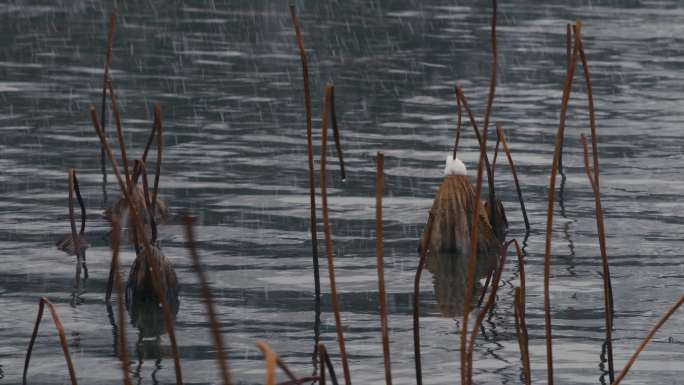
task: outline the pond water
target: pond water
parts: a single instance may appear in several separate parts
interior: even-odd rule
[[[163,106],[165,141],[160,193],[175,215],[160,231],[161,244],[175,266],[182,289],[176,329],[186,384],[206,384],[219,382],[205,311],[186,249],[180,215],[186,211],[196,216],[199,251],[211,282],[235,382],[254,384],[264,381],[264,362],[254,342],[265,339],[299,375],[311,374],[314,294],[309,233],[305,122],[300,64],[286,1],[221,0],[170,2],[154,0],[143,2],[116,1],[119,14],[113,52],[112,77],[119,96],[130,157],[139,157],[151,124],[153,103]],[[681,292],[684,229],[682,196],[684,67],[682,9],[677,1],[500,1],[498,26],[499,78],[492,119],[503,124],[518,170],[532,228],[526,240],[528,325],[534,383],[546,383],[542,282],[546,197],[565,66],[565,24],[581,18],[598,116],[602,188],[615,300],[615,365],[620,369],[648,329]],[[305,1],[297,2],[311,67],[316,152],[320,139],[323,87],[328,80],[336,85],[336,106],[347,164],[348,180],[341,182],[332,148],[330,152],[329,199],[339,293],[353,383],[383,382],[374,249],[374,180],[376,151],[385,152],[384,237],[393,373],[396,384],[414,384],[411,318],[417,240],[442,177],[443,161],[452,144],[456,119],[453,85],[460,81],[478,117],[483,115],[490,71],[489,34],[490,3],[486,1]],[[121,384],[113,327],[103,296],[111,257],[97,141],[87,113],[90,105],[99,105],[109,7],[88,1],[9,0],[0,6],[0,295],[0,384],[18,384],[40,296],[54,302],[63,322],[80,383]],[[589,133],[585,89],[578,72],[568,118],[562,205],[557,205],[553,236],[551,291],[556,379],[561,384],[592,384],[606,381],[602,357],[603,301],[593,196],[582,167],[580,133]],[[514,263],[504,273],[499,299],[476,342],[474,373],[476,383],[522,383],[512,308],[513,289],[519,283]],[[422,281],[422,343],[424,380],[427,385],[459,382],[458,320],[441,317],[427,272]],[[54,242],[69,230],[67,215],[67,168],[76,167],[88,210],[88,280],[79,305],[71,305],[74,258],[55,249]],[[676,314],[642,355],[627,379],[629,383],[681,382],[684,354],[684,316]],[[136,344],[136,331],[129,326],[130,371],[138,384],[173,383],[174,374],[168,338]],[[44,322],[33,354],[30,382],[59,385],[70,381],[53,326]],[[501,163],[496,184],[509,216],[511,237],[523,241],[526,235],[509,171]],[[326,270],[322,267],[322,337],[341,376]],[[471,130],[464,131],[460,156],[473,171],[478,152]],[[127,271],[135,256],[130,245],[122,249],[122,270]],[[118,195],[112,174],[106,189],[109,203]]]

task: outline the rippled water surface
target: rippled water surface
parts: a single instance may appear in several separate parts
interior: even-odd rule
[[[180,213],[196,214],[199,249],[214,291],[235,382],[263,383],[265,366],[254,342],[266,339],[298,374],[310,375],[314,312],[312,266],[308,225],[308,189],[301,71],[286,1],[153,1],[120,3],[112,66],[131,158],[140,155],[151,124],[153,103],[162,105],[166,135],[160,193],[175,213],[171,223],[160,228],[161,245],[176,267],[182,291],[176,329],[186,383],[219,382],[204,307],[184,243]],[[492,121],[503,123],[518,168],[532,228],[526,241],[529,327],[534,383],[546,383],[542,302],[542,264],[548,180],[565,68],[565,23],[580,19],[594,87],[600,135],[601,178],[615,299],[615,361],[619,369],[663,310],[681,294],[683,229],[682,135],[684,84],[683,11],[675,1],[501,1],[499,19],[499,80]],[[338,114],[349,177],[341,182],[332,150],[328,183],[338,286],[354,383],[383,382],[374,249],[374,161],[377,150],[386,153],[385,254],[393,370],[396,384],[414,384],[411,316],[417,240],[441,177],[444,159],[453,141],[455,121],[454,82],[460,81],[477,115],[482,116],[489,77],[489,3],[485,1],[304,1],[297,2],[311,65],[315,137],[318,144],[324,82],[335,82]],[[92,2],[9,0],[0,6],[0,384],[18,384],[40,295],[54,301],[65,328],[79,381],[88,384],[121,383],[111,319],[103,295],[111,256],[99,165],[99,148],[87,108],[99,102],[109,8]],[[579,133],[589,133],[584,84],[578,79],[569,112],[565,162],[566,179],[554,226],[551,291],[556,379],[560,384],[593,384],[602,381],[603,302],[593,197],[582,167]],[[521,383],[512,307],[517,275],[511,267],[505,273],[498,301],[476,342],[474,375],[476,383]],[[425,384],[458,382],[458,321],[440,317],[428,273],[422,281],[422,337]],[[80,305],[71,306],[74,260],[53,246],[67,231],[67,168],[76,167],[87,206],[90,276]],[[684,353],[684,316],[675,315],[644,353],[627,379],[632,383],[680,383]],[[139,384],[172,383],[174,376],[168,337],[136,345],[136,331],[129,327],[130,371]],[[45,322],[32,358],[31,383],[63,384],[69,379],[53,327]],[[510,237],[524,240],[524,228],[508,169],[500,163],[497,184],[511,223]],[[341,376],[326,272],[323,268],[323,337]],[[473,171],[477,149],[471,132],[465,130],[461,156]],[[123,269],[128,270],[135,254],[128,245],[122,252]],[[119,194],[109,174],[108,200]]]

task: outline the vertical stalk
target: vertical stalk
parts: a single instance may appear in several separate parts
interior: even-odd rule
[[[600,185],[599,178],[600,172],[598,150],[598,139],[591,81],[589,73],[589,69],[586,56],[583,49],[581,34],[577,36],[579,40],[578,45],[579,54],[582,64],[584,77],[586,82],[590,123],[594,177],[597,190],[599,194],[597,198],[597,225],[600,236],[599,240],[603,245],[601,246],[602,252],[601,252],[603,260],[604,274],[607,278],[608,286],[609,301],[612,323],[613,302],[612,288],[608,263],[606,254],[605,237],[605,228],[603,218],[603,210],[601,209],[600,194]]]
[[[112,102],[112,109],[115,119],[116,126],[117,132],[117,136],[120,148],[124,170],[126,178],[126,186],[130,189],[132,189],[131,178],[129,170],[128,161],[126,154],[125,143],[123,135],[123,130],[121,124],[121,119],[117,103],[117,98],[113,90],[111,82],[109,82],[108,85]]]
[[[315,182],[313,154],[312,121],[312,107],[309,80],[308,61],[294,4],[290,4],[290,10],[292,21],[294,28],[302,66],[307,132],[307,146],[310,205],[310,226],[312,249],[315,294],[314,349],[312,356],[314,374],[316,369],[317,351],[320,340],[320,317],[321,311],[320,300],[321,296],[318,254],[317,226],[316,215]]]
[[[113,217],[112,222],[112,272],[114,279],[114,285],[117,291],[117,321],[120,326],[120,329],[117,340],[119,355],[122,371],[124,385],[131,385],[130,375],[128,371],[129,361],[127,348],[126,327],[124,304],[124,296],[123,285],[119,271],[119,263],[120,233],[120,228],[117,217]]]
[[[107,85],[109,81],[109,70],[111,66],[112,50],[113,40],[116,21],[116,11],[112,11],[110,17],[105,61],[104,66],[102,91],[101,114],[101,121],[100,123],[104,133],[106,133],[106,99]],[[103,178],[103,192],[104,202],[106,203],[107,199],[106,192],[106,182],[107,184],[106,174],[105,149],[101,147],[101,155],[100,159],[101,163],[101,170]]]
[[[350,373],[348,363],[343,332],[337,293],[334,266],[333,244],[331,234],[331,227],[329,221],[327,199],[326,176],[326,153],[329,111],[331,86],[327,85],[325,91],[325,112],[323,118],[320,163],[320,185],[322,205],[323,220],[325,239],[328,269],[331,291],[331,298],[335,321],[336,326],[336,330],[346,385],[351,385]]]
[[[453,150],[453,154],[452,159],[456,159],[458,147],[459,145],[460,137],[462,122],[462,113],[461,100],[457,95],[456,99],[457,105],[457,124],[455,142]]]
[[[341,180],[346,180],[346,173],[343,152],[342,153],[341,141],[337,121],[335,105],[335,98],[334,87],[331,83],[331,102],[330,111],[333,131],[333,135],[340,165]]]
[[[480,211],[480,199],[482,190],[483,168],[486,151],[487,131],[486,126],[483,130],[483,139],[480,145],[480,155],[479,159],[475,195],[473,203],[473,213],[470,244],[470,254],[468,260],[464,301],[464,307],[463,322],[461,326],[460,348],[461,370],[461,383],[466,385],[471,384],[467,375],[468,371],[466,351],[468,322],[472,299],[477,257],[477,247],[479,223]],[[492,212],[494,212],[494,206],[492,206]]]
[[[425,241],[420,250],[419,262],[416,271],[414,282],[413,311],[413,327],[414,349],[414,360],[416,376],[416,381],[417,385],[422,385],[422,365],[421,358],[420,335],[420,326],[419,322],[420,312],[420,281],[423,270],[425,266],[428,251],[431,240],[434,215],[430,212],[426,226],[425,233]]]
[[[515,186],[521,208],[526,229],[528,231],[530,230],[530,226],[521,190],[517,175],[517,171],[510,152],[509,148],[506,143],[505,136],[503,132],[503,128],[499,125],[497,125],[497,129],[498,137],[501,142],[509,164],[514,181]]]
[[[382,208],[383,181],[384,159],[384,154],[379,151],[377,155],[376,182],[376,269],[378,276],[378,285],[379,307],[380,314],[383,351],[385,378],[386,385],[392,385],[390,351],[387,313],[385,299],[384,264],[383,235]]]
[[[547,364],[548,385],[553,385],[553,363],[552,340],[550,306],[550,292],[549,288],[550,278],[550,261],[553,221],[553,211],[555,199],[555,186],[562,141],[564,136],[565,123],[569,100],[572,87],[572,82],[576,63],[578,47],[576,39],[570,65],[567,71],[563,92],[561,107],[559,128],[556,136],[555,145],[554,156],[551,169],[550,182],[548,193],[548,200],[546,234],[544,261],[544,310]],[[576,25],[575,35],[579,33],[580,26],[579,21]]]
[[[158,131],[157,134],[157,157],[155,175],[153,190],[152,200],[151,205],[152,217],[154,217],[156,208],[156,204],[158,196],[159,181],[160,177],[163,147],[163,130],[161,114],[161,109],[159,104],[155,104],[154,108],[155,122]]]
[[[186,238],[186,247],[189,252],[193,268],[197,274],[200,284],[200,291],[205,303],[214,345],[217,356],[216,360],[219,367],[224,385],[231,385],[230,374],[223,339],[221,333],[214,302],[209,286],[208,280],[206,274],[201,265],[194,238],[193,223],[193,219],[185,215],[184,219]]]
[[[82,261],[81,257],[80,238],[76,230],[74,208],[74,186],[75,170],[71,167],[68,172],[68,195],[69,217],[71,232],[73,249],[76,257],[76,265],[75,282],[74,282],[76,291],[74,295],[77,296],[81,288],[80,284],[81,268]]]
[[[468,105],[467,100],[459,84],[456,84],[455,91],[458,98],[460,98],[462,105],[469,117],[470,122],[473,127],[475,133],[479,144],[481,147],[484,140],[479,131],[473,115]],[[494,180],[491,166],[486,152],[484,155],[484,164],[488,178],[489,202],[490,207],[496,207],[496,203],[494,185]],[[490,210],[489,216],[490,222],[496,234],[496,220],[494,214],[496,210]],[[486,140],[486,131],[484,134]]]

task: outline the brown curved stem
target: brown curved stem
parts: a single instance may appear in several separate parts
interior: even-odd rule
[[[605,227],[600,192],[600,174],[596,120],[592,88],[587,58],[583,49],[583,45],[580,32],[576,37],[580,59],[581,59],[586,85],[590,123],[592,149],[593,167],[593,187],[595,199],[595,204],[597,228],[603,270],[604,296],[605,320],[606,335],[609,376],[611,383],[614,379],[614,370],[612,340],[613,316],[613,300],[611,278],[606,246],[605,233]]]
[[[155,104],[154,110],[155,118],[155,124],[158,130],[157,137],[157,157],[155,175],[152,199],[151,207],[152,213],[151,215],[153,216],[155,212],[156,204],[158,197],[159,181],[161,172],[161,168],[163,147],[163,130],[161,114],[161,109],[159,105]]]
[[[525,224],[526,230],[529,232],[530,226],[524,201],[518,178],[517,173],[516,167],[512,157],[503,132],[503,128],[499,125],[497,125],[497,129],[498,137],[502,145],[503,149],[505,153],[510,167],[519,201]]]
[[[521,355],[521,361],[523,369],[524,383],[527,385],[531,385],[530,365],[527,328],[525,320],[524,300],[521,288],[517,287],[515,291],[514,313],[516,332],[518,339],[519,347]]]
[[[496,164],[498,157],[499,150],[500,146],[500,139],[497,135],[497,139],[495,144],[494,155],[492,162],[491,169],[492,167],[492,174],[496,176],[495,171]]]
[[[608,371],[610,382],[614,381],[613,351],[612,346],[612,331],[613,325],[612,298],[612,294],[608,264],[605,246],[605,231],[603,225],[603,215],[600,198],[600,192],[599,187],[596,183],[596,171],[593,176],[589,167],[587,141],[585,136],[581,133],[581,140],[583,148],[584,167],[595,197],[596,209],[596,216],[600,249],[603,265],[603,272],[602,276],[603,280],[604,296],[606,345],[608,364]]]
[[[142,175],[143,193],[144,198],[146,207],[150,221],[151,236],[150,243],[154,245],[157,240],[157,228],[156,221],[154,215],[153,201],[151,202],[149,190],[149,185],[146,170],[145,163],[141,160],[135,160],[135,167],[140,170]]]
[[[76,230],[74,207],[74,186],[75,170],[71,167],[68,172],[68,199],[69,217],[72,240],[73,248],[77,261],[76,264],[76,269],[74,283],[77,294],[80,289],[81,267],[82,263],[81,256],[80,238]]]
[[[346,173],[343,153],[342,151],[341,142],[337,120],[335,106],[335,98],[334,87],[331,83],[331,94],[330,111],[333,133],[334,140],[337,153],[340,165],[341,180],[342,178],[343,182],[346,178]]]
[[[474,279],[476,269],[477,253],[478,230],[480,214],[480,200],[482,189],[483,171],[484,161],[486,154],[487,128],[485,127],[483,131],[483,139],[480,145],[480,152],[474,201],[474,206],[471,231],[470,248],[470,254],[468,260],[466,279],[466,285],[464,299],[464,307],[463,322],[461,326],[460,348],[461,370],[461,384],[470,384],[471,382],[468,376],[468,366],[466,353],[467,341],[467,334],[468,322],[473,293]],[[495,206],[491,206],[494,213]]]
[[[103,75],[103,77],[101,111],[101,126],[104,132],[106,132],[106,99],[107,85],[109,81],[109,72],[111,65],[113,40],[116,22],[116,11],[112,11],[110,17],[108,34],[107,39],[107,44]],[[106,171],[105,152],[104,148],[101,148],[101,169],[103,176],[103,191],[106,193],[105,184],[106,186]],[[106,200],[106,195],[105,196],[105,202]]]
[[[265,385],[275,385],[275,369],[277,362],[277,355],[273,351],[268,344],[263,341],[257,341],[256,344],[264,356],[266,363],[266,376]]]
[[[57,313],[52,303],[46,297],[42,297],[39,301],[39,307],[37,316],[27,353],[24,365],[22,380],[23,385],[27,385],[27,378],[29,365],[33,347],[36,339],[43,314],[45,306],[47,305],[59,337],[60,343],[67,365],[71,382],[72,385],[77,385],[77,381],[75,372],[69,352],[67,341],[63,326]]]
[[[553,221],[553,211],[555,200],[555,186],[562,141],[564,136],[565,125],[569,99],[572,87],[572,83],[578,51],[577,38],[575,44],[571,58],[571,62],[566,75],[561,105],[560,120],[558,131],[556,136],[553,162],[552,163],[548,196],[546,235],[544,261],[544,310],[547,364],[548,385],[553,385],[553,361],[552,342],[549,287],[550,277],[550,261]],[[579,22],[574,34],[579,35]]]
[[[569,22],[566,26],[566,61],[567,71],[571,67],[573,49],[572,48],[573,44],[572,43],[572,26]],[[561,174],[565,173],[564,172],[563,163],[563,158],[564,138],[561,138],[560,147],[560,155],[558,163],[558,169]]]
[[[151,252],[151,246],[143,230],[143,224],[139,217],[137,203],[133,200],[129,191],[125,183],[120,174],[118,164],[107,141],[100,127],[94,107],[90,107],[90,111],[91,119],[101,144],[105,149],[111,163],[120,188],[129,207],[131,217],[138,239],[142,240],[143,248],[142,252],[146,260],[147,265],[151,267],[152,284],[160,302],[171,345],[172,354],[174,359],[174,364],[176,380],[177,385],[183,384],[179,354],[173,324],[173,318],[171,314],[170,309],[166,301],[166,297],[160,285],[161,279],[158,265],[153,262],[153,258]]]
[[[318,357],[317,350],[320,339],[320,317],[321,311],[320,300],[321,296],[318,254],[317,226],[316,215],[315,182],[313,154],[312,113],[312,108],[308,68],[308,61],[294,4],[290,4],[290,9],[291,17],[294,28],[302,66],[304,95],[306,116],[307,134],[307,146],[309,185],[310,207],[310,225],[314,280],[315,298],[314,307],[315,307],[314,336],[314,350],[312,355],[312,359],[314,368],[314,375],[317,366],[316,361]]]
[[[425,240],[420,250],[419,262],[416,271],[414,282],[413,311],[413,328],[414,350],[414,360],[416,376],[416,381],[417,385],[422,385],[422,365],[421,356],[420,333],[420,326],[419,322],[420,312],[420,279],[426,262],[428,250],[431,240],[433,221],[433,215],[430,211],[426,226],[425,233]]]
[[[321,342],[318,347],[320,365],[321,377],[320,384],[325,385],[324,368],[323,364],[325,363],[325,367],[326,367],[330,375],[331,381],[333,385],[338,385],[338,381],[332,363],[325,347]]]
[[[487,133],[485,131],[483,136],[481,136],[474,118],[474,116],[468,105],[465,95],[460,87],[460,85],[456,84],[455,89],[458,98],[460,98],[463,107],[468,115],[470,123],[472,125],[478,141],[478,144],[482,147],[483,142],[486,138]],[[493,208],[496,207],[496,203],[494,185],[494,180],[491,166],[489,162],[486,152],[484,154],[484,164],[488,179],[489,201],[489,206]],[[494,229],[498,228],[495,214],[496,210],[489,210],[489,217],[490,223]]]
[[[114,278],[114,285],[117,291],[117,321],[120,328],[117,340],[118,346],[119,356],[121,364],[124,385],[131,385],[130,375],[128,370],[129,362],[127,347],[125,311],[124,308],[124,297],[123,284],[119,272],[119,268],[120,230],[120,226],[116,217],[113,217],[112,222],[112,266],[111,270]]]
[[[186,215],[184,218],[186,241],[186,247],[189,252],[193,268],[197,274],[200,284],[200,291],[205,303],[213,341],[217,356],[216,360],[219,367],[224,385],[230,385],[230,375],[225,347],[221,333],[213,298],[210,290],[207,276],[201,265],[196,246],[193,227],[193,219]]]
[[[387,313],[385,299],[384,264],[383,236],[382,213],[383,174],[384,164],[384,154],[378,151],[376,163],[377,164],[376,173],[376,269],[378,276],[378,291],[382,338],[385,379],[387,385],[392,385],[390,351]]]
[[[330,96],[331,89],[330,85],[326,85],[325,94],[325,112],[323,118],[320,163],[320,185],[322,205],[323,220],[325,239],[328,269],[331,291],[331,298],[335,321],[336,330],[346,385],[351,385],[350,375],[347,357],[343,330],[337,293],[334,265],[333,247],[329,217],[327,199],[326,174],[326,154],[329,108],[331,99]]]
[[[126,186],[130,189],[132,189],[131,178],[128,164],[128,160],[126,154],[125,142],[124,140],[120,114],[118,109],[118,105],[117,98],[114,92],[111,82],[108,82],[108,87],[110,92],[110,96],[112,101],[112,109],[114,116],[116,125],[117,133],[117,137],[120,148],[121,155],[124,168],[124,172],[126,177]]]
[[[462,111],[461,100],[457,95],[456,99],[457,105],[457,122],[456,135],[455,142],[453,150],[453,154],[452,158],[456,160],[457,154],[457,152],[459,144],[461,131],[462,121]]]
[[[618,385],[624,378],[627,374],[639,355],[657,332],[663,325],[684,302],[684,294],[674,303],[667,310],[660,318],[642,341],[637,348],[615,380],[611,385]]]

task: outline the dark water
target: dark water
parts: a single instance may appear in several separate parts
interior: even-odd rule
[[[311,372],[313,285],[309,239],[305,131],[300,67],[286,1],[205,1],[153,2],[118,2],[120,16],[115,38],[112,76],[120,98],[130,156],[139,156],[150,126],[153,102],[162,104],[166,134],[161,194],[176,214],[188,211],[197,216],[201,258],[209,270],[234,378],[245,383],[263,383],[263,362],[254,342],[266,339],[301,376]],[[676,1],[582,1],[546,3],[501,1],[499,22],[500,69],[493,119],[503,124],[518,167],[532,227],[527,246],[528,317],[534,383],[546,382],[542,304],[542,264],[546,203],[553,137],[557,128],[565,61],[565,24],[580,17],[593,80],[599,124],[602,186],[615,298],[615,366],[620,369],[648,328],[681,291],[682,267],[682,130],[684,11]],[[489,76],[488,1],[356,1],[298,3],[310,61],[318,143],[323,84],[330,80],[336,84],[337,105],[349,175],[342,184],[333,161],[329,189],[339,291],[354,383],[378,383],[383,381],[374,251],[374,154],[380,150],[386,154],[385,251],[395,383],[414,384],[411,327],[412,282],[417,259],[415,248],[452,142],[455,122],[454,82],[459,80],[478,116],[482,115]],[[105,236],[98,144],[88,116],[89,105],[98,104],[109,7],[81,1],[48,2],[11,0],[0,5],[0,384],[18,384],[40,295],[55,302],[65,327],[80,383],[120,384],[113,331],[103,299],[111,253]],[[589,132],[583,83],[577,80],[569,115],[565,163],[567,176],[561,209],[556,207],[551,284],[556,378],[559,383],[592,384],[601,381],[602,290],[593,198],[582,169],[579,134]],[[178,218],[160,229],[162,246],[175,265],[183,290],[176,328],[186,383],[213,383],[218,379],[204,308],[183,242],[183,229]],[[518,277],[509,267],[495,308],[476,343],[474,375],[477,383],[521,383],[512,310],[512,293]],[[440,317],[429,276],[423,279],[423,359],[426,384],[458,382],[458,322]],[[81,305],[70,306],[74,259],[54,249],[54,241],[67,231],[67,167],[76,167],[87,203],[90,275]],[[676,314],[644,353],[628,378],[631,383],[680,383],[684,353],[684,317]],[[130,371],[141,384],[173,382],[173,369],[168,338],[135,347],[135,331],[129,329]],[[34,353],[30,379],[34,383],[59,384],[69,381],[53,327],[45,322]],[[523,241],[524,229],[508,170],[502,165],[497,184],[511,221],[511,236]],[[339,367],[326,273],[323,269],[323,339]],[[461,157],[474,170],[475,142],[467,130]],[[121,254],[125,271],[135,256],[129,246]],[[117,193],[110,174],[109,200]]]

